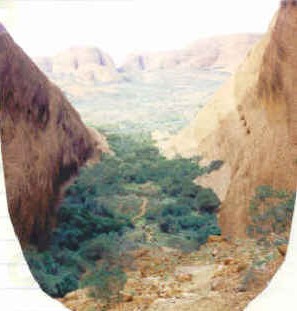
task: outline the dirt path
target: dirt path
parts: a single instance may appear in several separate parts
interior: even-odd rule
[[[144,216],[146,214],[148,202],[148,199],[144,197],[143,199],[142,197],[142,203],[140,207],[139,208],[139,213],[135,216],[132,218],[132,223],[134,223],[135,224],[137,220]]]

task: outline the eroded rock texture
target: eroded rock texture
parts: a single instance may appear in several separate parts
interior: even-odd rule
[[[266,36],[249,53],[246,59],[233,76],[221,89],[197,116],[191,124],[168,142],[164,148],[167,155],[180,154],[187,156],[199,154],[210,160],[219,159],[224,161],[228,170],[222,170],[223,178],[213,178],[209,186],[215,189],[215,182],[224,182],[227,187],[220,214],[220,221],[224,234],[228,235],[245,236],[246,226],[249,222],[248,210],[249,202],[256,188],[261,185],[270,185],[275,189],[296,190],[297,148],[297,43],[296,35],[297,27],[297,6],[289,1],[285,6],[281,7],[274,19]]]
[[[41,247],[45,245],[50,231],[55,224],[55,216],[62,186],[77,172],[78,168],[89,160],[99,159],[102,147],[101,140],[92,133],[83,124],[78,113],[74,110],[61,91],[53,84],[47,78],[13,40],[1,25],[0,42],[0,120],[2,147],[7,194],[9,209],[15,230],[22,244],[29,242],[37,244]]]

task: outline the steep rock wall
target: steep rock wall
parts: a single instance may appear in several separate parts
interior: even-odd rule
[[[291,2],[282,7],[274,19],[267,35],[249,53],[246,59],[234,75],[222,88],[198,115],[191,125],[167,142],[164,149],[168,156],[179,154],[186,156],[199,154],[210,160],[221,159],[230,170],[224,181],[229,186],[222,204],[220,215],[220,222],[225,235],[245,236],[246,227],[249,222],[248,210],[249,202],[257,186],[269,184],[276,188],[296,190],[297,150],[297,60],[296,56],[297,50],[296,32],[297,28],[297,6]],[[217,182],[212,178],[213,183]]]
[[[4,169],[9,210],[15,230],[22,244],[31,242],[43,247],[46,243],[50,231],[55,224],[55,215],[61,189],[64,183],[68,181],[87,160],[99,159],[102,147],[102,141],[87,129],[83,124],[78,114],[72,107],[60,90],[52,84],[15,42],[1,25],[0,40],[0,124]]]

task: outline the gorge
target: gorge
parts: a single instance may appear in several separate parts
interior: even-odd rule
[[[184,50],[159,53],[140,53],[131,57],[118,69],[109,56],[96,47],[73,47],[52,58],[36,59],[39,69],[13,40],[1,24],[0,29],[0,53],[1,135],[4,169],[9,209],[16,233],[22,243],[24,254],[34,277],[46,293],[75,311],[112,310],[196,310],[240,311],[263,290],[285,258],[294,206],[296,158],[295,107],[295,40],[297,13],[295,3],[287,2],[276,14],[266,35],[243,34],[203,40]]]

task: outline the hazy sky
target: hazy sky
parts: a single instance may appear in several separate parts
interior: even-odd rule
[[[56,53],[60,50],[75,45],[95,45],[107,52],[119,63],[128,52],[147,50],[160,50],[180,48],[201,37],[223,34],[246,32],[265,32],[279,4],[279,0],[175,0],[86,0],[82,1],[42,0],[25,0],[13,1],[0,0],[0,18],[5,24],[11,34],[17,42],[30,56],[51,55]]]

